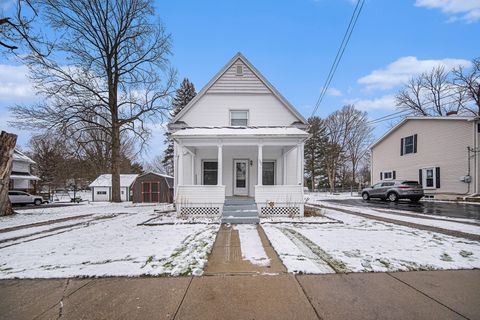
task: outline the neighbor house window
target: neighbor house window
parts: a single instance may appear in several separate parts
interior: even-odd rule
[[[425,189],[436,189],[440,188],[440,167],[432,167],[430,168],[426,168],[420,169],[419,176],[419,181]]]
[[[215,185],[217,184],[218,166],[218,162],[216,161],[204,161],[203,164],[203,184],[206,185]]]
[[[417,136],[416,134],[414,135],[408,136],[401,139],[401,155],[409,154],[418,152],[417,151]]]
[[[247,126],[248,124],[248,111],[230,111],[230,125],[233,126]]]
[[[239,76],[243,75],[243,66],[241,65],[237,65],[236,68],[236,75]]]
[[[394,170],[391,170],[387,171],[382,171],[380,174],[380,180],[391,180],[396,179],[396,174]]]
[[[265,185],[274,185],[275,183],[275,162],[273,161],[263,161],[262,166],[262,184]]]

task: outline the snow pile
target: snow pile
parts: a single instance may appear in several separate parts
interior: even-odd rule
[[[359,217],[332,210],[326,210],[327,216],[342,221],[344,224],[318,224],[314,225],[298,224],[264,224],[263,227],[275,250],[287,268],[289,272],[302,273],[327,273],[340,270],[355,272],[375,272],[448,269],[465,269],[480,268],[480,247],[478,242],[435,233]]]
[[[359,192],[354,191],[353,193],[349,192],[334,193],[326,192],[306,192],[304,196],[305,197],[305,201],[311,203],[316,203],[316,201],[327,200],[339,200],[354,199],[358,199],[362,197],[357,193]]]
[[[270,266],[270,260],[267,255],[264,249],[259,235],[257,229],[256,225],[245,225],[241,224],[239,225],[234,225],[233,229],[238,231],[239,235],[242,255],[242,258],[249,261],[253,264],[261,266],[266,267]]]
[[[34,210],[30,210],[32,219],[38,213],[42,220],[54,217],[74,216],[82,214],[92,214],[91,216],[47,225],[2,232],[2,240],[0,244],[0,278],[46,278],[96,276],[182,275],[201,273],[214,242],[218,225],[195,224],[147,226],[139,224],[157,215],[154,210],[159,208],[154,205],[137,205],[123,203],[121,204],[96,204]],[[20,220],[26,223],[28,215],[21,215]],[[11,222],[10,225],[19,225]]]

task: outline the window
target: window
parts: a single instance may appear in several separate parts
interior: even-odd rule
[[[243,74],[243,66],[241,65],[237,65],[236,68],[236,75],[238,76],[242,76]]]
[[[382,187],[387,187],[396,185],[395,184],[395,182],[384,182],[383,184],[382,182]]]
[[[105,195],[108,193],[105,191],[97,191],[97,195]]]
[[[419,180],[422,185],[423,188],[428,189],[436,189],[440,188],[440,167],[432,167],[428,168],[424,168],[419,170]]]
[[[384,172],[383,175],[384,180],[388,180],[393,179],[393,174],[390,170],[389,172]]]
[[[273,161],[264,161],[262,164],[263,171],[262,174],[262,184],[265,185],[274,185],[275,183],[275,162]]]
[[[425,169],[425,187],[429,188],[433,188],[434,186],[434,179],[433,168],[431,169]]]
[[[401,139],[401,155],[409,154],[418,152],[417,151],[417,134],[409,136],[406,137]]]
[[[218,166],[218,162],[216,161],[204,161],[203,164],[203,184],[206,185],[217,185]]]
[[[248,111],[230,111],[230,125],[233,126],[247,126],[248,124]]]

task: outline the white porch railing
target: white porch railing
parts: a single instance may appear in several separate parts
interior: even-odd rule
[[[175,198],[175,203],[177,212],[179,215],[192,216],[220,216],[223,211],[223,207],[225,199],[225,185],[181,185],[177,187]]]
[[[304,206],[303,187],[300,185],[278,185],[258,186],[255,186],[255,202],[257,203],[258,211],[260,216],[303,216],[304,212]]]

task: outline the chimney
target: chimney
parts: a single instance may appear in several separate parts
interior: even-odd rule
[[[446,116],[453,116],[457,115],[457,111],[450,111],[446,113]]]

